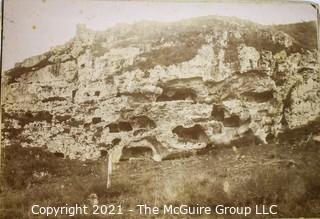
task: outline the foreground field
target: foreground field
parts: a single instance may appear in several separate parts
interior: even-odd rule
[[[278,204],[278,217],[320,217],[320,147],[313,141],[296,144],[283,144],[257,145],[242,147],[215,148],[195,153],[191,156],[156,162],[148,160],[134,160],[121,162],[115,166],[112,176],[112,185],[110,189],[106,189],[106,182],[102,180],[98,162],[83,162],[65,159],[53,154],[45,152],[41,149],[27,149],[16,146],[9,147],[4,149],[1,195],[1,205],[0,218],[35,218],[31,214],[30,208],[34,204],[45,206],[62,206],[76,204],[90,204],[90,197],[97,195],[98,204],[121,204],[124,209],[135,209],[137,204],[143,203],[154,206],[161,206],[165,204],[186,204],[192,206],[198,205],[214,207],[219,204],[227,206],[253,206],[257,204]],[[135,213],[125,211],[123,215],[117,216],[117,218],[142,218]],[[215,215],[198,217],[214,219]],[[166,216],[160,215],[152,218],[169,218]],[[256,217],[255,214],[245,218]],[[229,218],[232,216],[228,215],[223,218]],[[59,218],[71,218],[67,216]],[[180,217],[186,219],[185,215]]]

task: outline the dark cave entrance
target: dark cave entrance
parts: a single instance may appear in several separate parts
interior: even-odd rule
[[[156,128],[156,126],[155,122],[148,117],[146,116],[138,116],[131,119],[134,121],[134,125],[138,128],[152,129]]]
[[[130,159],[130,158],[143,159],[152,159],[153,155],[153,152],[151,148],[149,147],[139,146],[137,147],[127,147],[123,148],[122,153],[120,160],[121,161],[126,161]]]
[[[185,128],[182,126],[178,126],[171,131],[176,134],[181,140],[195,142],[208,142],[208,137],[205,132],[201,126],[197,124],[189,128]]]
[[[219,121],[223,121],[224,119],[224,108],[222,106],[214,104],[212,110],[211,115],[215,120]]]
[[[197,95],[195,91],[189,88],[164,88],[162,93],[161,95],[157,97],[156,102],[172,101],[183,100],[190,100],[195,101],[197,97]]]
[[[225,127],[240,127],[240,117],[234,114],[231,115],[231,116],[224,119],[223,123]]]
[[[225,114],[224,107],[220,105],[218,105],[214,104],[212,109],[211,116],[212,116],[214,120],[222,122],[225,127],[239,127],[241,124],[241,120],[239,116],[233,113],[229,116],[226,116]]]
[[[134,130],[133,129],[130,123],[128,122],[121,122],[117,123],[111,123],[105,127],[108,127],[110,131],[110,133],[117,133],[122,131],[126,132]]]

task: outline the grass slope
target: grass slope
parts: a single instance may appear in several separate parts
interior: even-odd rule
[[[317,49],[318,44],[317,41],[317,25],[315,21],[312,21],[308,22],[303,22],[299,23],[282,25],[278,25],[272,26],[274,29],[282,31],[293,37],[302,48],[310,50]]]
[[[313,142],[308,143],[272,145],[259,145],[238,148],[238,152],[234,152],[231,148],[214,149],[205,155],[192,156],[187,158],[157,162],[146,160],[141,160],[122,162],[116,165],[112,177],[112,185],[110,189],[106,189],[106,183],[102,180],[98,162],[82,162],[60,158],[39,149],[27,149],[16,146],[4,148],[5,153],[1,193],[1,205],[0,218],[33,218],[30,214],[30,206],[35,203],[46,206],[58,206],[88,203],[88,196],[93,193],[97,194],[100,204],[122,204],[125,209],[132,208],[141,203],[159,206],[166,204],[185,204],[194,205],[198,203],[202,205],[214,206],[220,204],[235,206],[253,206],[257,204],[279,204],[278,217],[313,217],[320,216],[320,152],[319,146]],[[127,213],[123,216],[117,218],[139,218],[142,216],[132,213]],[[39,176],[42,171],[44,176]],[[163,216],[157,218],[169,218]]]

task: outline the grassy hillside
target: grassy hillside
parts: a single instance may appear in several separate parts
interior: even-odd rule
[[[292,144],[253,145],[244,147],[240,147],[236,150],[229,148],[212,149],[203,155],[193,156],[182,159],[167,160],[162,162],[156,162],[149,160],[137,160],[121,162],[115,166],[112,176],[112,185],[110,189],[106,189],[106,183],[102,180],[98,162],[86,162],[64,159],[39,149],[25,149],[18,146],[8,147],[4,149],[5,154],[4,161],[5,166],[2,180],[0,218],[34,218],[29,215],[31,205],[35,203],[46,206],[63,206],[66,202],[70,205],[76,203],[81,204],[88,203],[89,195],[94,193],[98,196],[99,204],[122,204],[125,209],[134,209],[137,204],[143,203],[160,206],[164,204],[186,204],[193,205],[197,203],[214,207],[218,204],[237,206],[253,206],[257,204],[278,204],[278,217],[312,217],[319,216],[320,208],[320,173],[318,169],[320,165],[320,149],[316,143],[312,141]],[[124,216],[116,218],[142,218],[134,213],[126,212]],[[164,218],[162,215],[156,218]]]
[[[293,37],[302,48],[310,50],[318,48],[317,47],[317,26],[316,21],[311,21],[309,22],[303,22],[299,23],[282,25],[278,25],[272,26],[273,29],[282,31]]]

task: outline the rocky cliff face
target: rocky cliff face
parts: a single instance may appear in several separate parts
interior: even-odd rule
[[[261,143],[273,141],[282,132],[305,126],[313,122],[319,122],[320,108],[320,80],[318,56],[315,44],[309,43],[316,40],[316,32],[306,38],[308,46],[304,45],[302,41],[274,27],[267,27],[244,21],[215,17],[205,17],[173,23],[163,23],[143,22],[132,25],[120,25],[103,32],[94,32],[80,25],[74,38],[64,45],[53,48],[47,53],[26,59],[4,74],[2,82],[2,141],[6,146],[17,143],[27,147],[43,147],[71,158],[88,159],[96,159],[108,150],[112,154],[113,162],[136,153],[145,154],[158,161],[173,153],[189,150],[194,150],[217,145],[226,145],[250,138]]]

